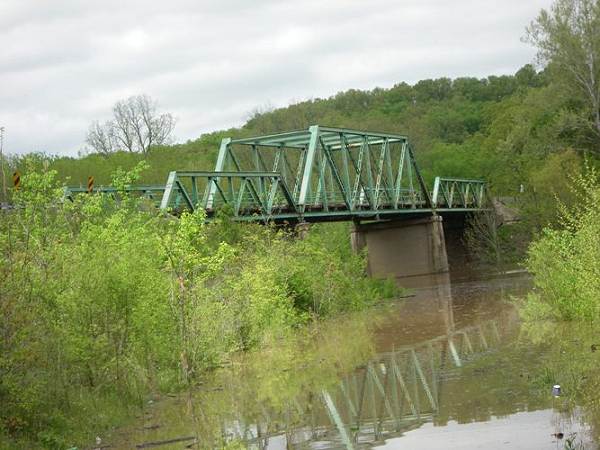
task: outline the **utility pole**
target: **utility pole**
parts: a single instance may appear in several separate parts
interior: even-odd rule
[[[0,170],[2,173],[2,185],[3,201],[8,201],[7,195],[6,184],[5,161],[3,152],[4,134],[5,128],[0,126]]]

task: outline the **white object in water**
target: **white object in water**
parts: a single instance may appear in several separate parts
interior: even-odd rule
[[[555,397],[559,397],[561,394],[561,386],[557,384],[558,385],[554,385],[552,389],[552,395]]]

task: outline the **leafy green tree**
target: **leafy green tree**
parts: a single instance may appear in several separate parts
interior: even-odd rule
[[[538,56],[541,62],[548,64],[555,78],[561,81],[565,87],[579,96],[586,103],[585,120],[584,124],[594,133],[596,140],[594,147],[589,149],[600,154],[600,73],[600,0],[556,0],[550,11],[543,9],[527,29],[526,39],[538,48]]]

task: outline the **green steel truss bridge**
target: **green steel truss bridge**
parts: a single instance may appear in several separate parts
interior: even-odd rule
[[[431,190],[426,184],[416,163],[413,151],[406,136],[318,126],[314,125],[304,130],[240,139],[223,138],[214,171],[171,171],[165,185],[130,186],[125,190],[148,198],[163,210],[178,214],[185,210],[204,209],[209,221],[218,209],[226,206],[237,220],[284,223],[315,222],[343,220],[380,220],[423,215],[473,212],[488,208],[485,181],[437,177]],[[86,192],[86,188],[68,187],[65,195],[70,199],[78,193]],[[110,187],[100,187],[93,191],[118,195],[117,189]]]

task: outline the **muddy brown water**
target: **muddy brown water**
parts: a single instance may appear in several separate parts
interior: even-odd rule
[[[593,448],[594,427],[586,422],[590,418],[575,401],[552,396],[552,385],[561,381],[560,371],[548,368],[565,350],[557,350],[551,334],[541,338],[530,330],[524,330],[513,300],[524,295],[532,288],[530,278],[523,274],[504,274],[476,280],[445,276],[419,281],[413,296],[371,308],[367,311],[320,323],[297,335],[277,339],[265,350],[237,357],[191,392],[150,401],[136,423],[105,438],[115,448],[153,448],[166,449],[203,448],[318,449],[379,447],[394,449],[537,449]],[[563,330],[560,340],[570,339],[570,335]]]

